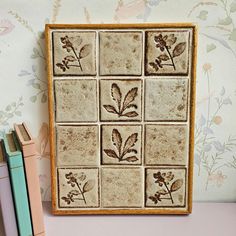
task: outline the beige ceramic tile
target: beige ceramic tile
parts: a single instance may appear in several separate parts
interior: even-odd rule
[[[188,93],[188,79],[160,79],[154,78],[156,79],[146,79],[145,100],[145,120],[148,121],[186,121],[187,117]]]
[[[134,164],[134,165],[141,164],[142,154],[142,125],[103,125],[101,129],[101,135],[102,135],[101,139],[102,141],[101,148],[102,164],[123,164],[127,165]]]
[[[57,126],[57,165],[59,166],[66,165],[75,166],[79,166],[86,165],[84,166],[98,165],[99,161],[99,130],[97,125],[80,125],[78,126]]]
[[[128,207],[142,207],[143,203],[143,172],[141,168],[102,168],[101,177],[101,201],[102,207],[115,208],[120,207],[124,208]]]
[[[186,30],[164,30],[160,31],[152,31],[146,32],[146,39],[145,46],[146,54],[145,63],[145,75],[168,75],[181,74],[187,75],[189,70],[189,39],[190,31]]]
[[[140,121],[142,117],[142,104],[142,81],[137,79],[129,80],[131,79],[125,80],[113,80],[106,79],[108,80],[100,80],[100,99],[101,103],[100,108],[100,113],[101,121]]]
[[[96,91],[97,87],[96,80],[88,79],[77,80],[69,79],[63,80],[54,80],[54,86],[56,113],[56,122],[93,122],[97,121],[97,102]]]
[[[148,165],[187,165],[188,139],[188,130],[186,125],[145,125],[145,164]]]
[[[142,32],[102,32],[99,34],[100,48],[100,75],[141,75],[142,67]]]
[[[162,168],[155,168],[151,169],[147,168],[146,171],[146,181],[145,179],[146,189],[145,197],[146,199],[145,206],[148,207],[171,207],[169,208],[185,207],[186,201],[186,169]]]
[[[96,55],[95,57],[96,33],[94,32],[68,31],[66,32],[53,32],[53,45],[54,59],[53,57],[54,65],[54,75],[96,75],[96,65],[95,61]]]
[[[59,198],[58,200],[59,208],[78,208],[99,207],[99,183],[98,168],[70,168],[66,169],[60,168],[58,171],[58,183],[59,181],[58,190],[58,194]]]

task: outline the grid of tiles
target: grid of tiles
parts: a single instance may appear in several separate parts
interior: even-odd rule
[[[52,30],[50,36],[52,66],[54,119],[55,136],[56,196],[56,205],[57,210],[125,209],[179,209],[186,210],[188,201],[188,184],[190,111],[192,46],[193,40],[193,28],[178,28],[129,29],[103,30],[66,29]]]

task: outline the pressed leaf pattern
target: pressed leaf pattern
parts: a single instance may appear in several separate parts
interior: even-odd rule
[[[139,109],[137,105],[133,103],[138,94],[138,88],[136,87],[133,88],[128,91],[123,100],[123,103],[122,100],[122,95],[121,91],[119,87],[116,83],[112,83],[111,88],[111,96],[114,101],[115,101],[116,105],[116,107],[115,107],[111,105],[103,105],[103,106],[107,112],[112,113],[118,115],[118,117],[137,117],[138,115],[139,114],[135,111],[127,111],[127,109],[131,109],[131,108],[135,109]]]
[[[58,63],[56,63],[57,68],[58,67],[64,72],[72,67],[76,67],[80,68],[81,71],[83,71],[81,60],[82,59],[86,57],[91,53],[92,49],[92,45],[90,44],[86,44],[84,45],[79,49],[82,43],[82,40],[80,36],[72,37],[70,37],[66,35],[65,37],[61,37],[60,40],[62,44],[62,48],[66,50],[68,53],[72,53],[71,54],[65,57],[64,57],[62,61]]]
[[[95,181],[94,179],[90,179],[86,181],[87,177],[84,172],[78,173],[80,174],[70,172],[64,175],[67,180],[67,184],[71,186],[72,188],[76,188],[68,192],[66,196],[61,197],[62,201],[63,199],[69,206],[71,203],[72,202],[79,201],[83,201],[85,205],[86,204],[87,204],[86,200],[85,193],[87,193],[93,189],[95,185]]]
[[[136,154],[137,154],[137,150],[134,148],[133,148],[138,140],[138,133],[135,133],[131,134],[125,141],[123,146],[123,142],[122,137],[118,129],[114,129],[113,128],[111,137],[112,143],[116,148],[118,153],[118,154],[112,149],[105,149],[103,150],[107,156],[111,157],[112,158],[118,159],[119,162],[124,161],[130,162],[134,162],[138,160],[137,156],[133,155],[129,156],[126,156],[131,153]]]
[[[155,203],[153,204],[158,204],[159,201],[160,203],[163,199],[168,200],[170,200],[172,204],[174,204],[174,200],[172,196],[172,193],[178,191],[183,185],[183,179],[180,179],[174,180],[175,175],[171,172],[173,171],[164,172],[158,171],[158,172],[153,174],[153,178],[160,188],[154,195],[147,197]]]
[[[177,39],[177,37],[173,34],[165,35],[159,34],[156,36],[154,36],[154,41],[156,44],[155,46],[162,52],[166,52],[157,56],[154,62],[150,62],[149,65],[150,66],[156,71],[157,71],[165,66],[169,66],[173,67],[174,70],[176,70],[175,61],[174,63],[174,58],[179,56],[185,51],[186,47],[186,42],[181,42],[177,44],[176,45]],[[172,47],[173,45],[174,47],[173,51],[171,51]]]

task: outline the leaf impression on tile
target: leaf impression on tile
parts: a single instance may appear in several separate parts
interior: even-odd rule
[[[161,189],[158,189],[154,195],[147,197],[151,200],[156,204],[157,204],[163,200],[167,200],[171,201],[172,204],[174,204],[174,200],[172,196],[172,193],[178,191],[183,185],[183,179],[180,179],[174,180],[174,175],[171,171],[165,172],[158,171],[158,172],[153,174],[153,178],[155,179],[155,183],[157,183],[160,188]]]
[[[177,44],[176,45],[177,39],[177,37],[173,34],[166,35],[158,34],[158,35],[154,37],[155,46],[163,53],[158,56],[157,56],[154,62],[150,62],[149,65],[155,69],[155,71],[157,71],[161,68],[169,66],[169,67],[173,67],[174,70],[176,70],[175,61],[174,63],[174,58],[179,56],[185,51],[186,47],[186,42],[181,42]]]
[[[83,40],[82,40],[80,36],[72,37],[65,35],[65,37],[61,37],[60,40],[62,44],[62,48],[66,50],[69,55],[65,57],[64,58],[60,63],[56,63],[57,68],[58,67],[64,72],[72,67],[78,67],[82,72],[83,70],[83,68],[80,60],[86,57],[90,54],[92,50],[92,46],[91,44],[87,44],[83,45],[79,50],[79,48],[81,45]]]
[[[116,151],[112,149],[106,149],[102,150],[107,154],[105,155],[109,156],[109,157],[118,159],[119,162],[124,161],[130,162],[134,162],[138,160],[137,156],[134,154],[137,154],[137,150],[134,148],[133,148],[138,140],[138,133],[134,133],[129,136],[126,140],[123,146],[123,143],[122,138],[120,133],[117,129],[113,129],[112,132],[112,142],[116,149]],[[130,153],[130,156],[126,156],[129,155]]]
[[[69,206],[72,202],[79,201],[83,201],[85,205],[87,204],[86,197],[85,193],[87,193],[93,189],[95,185],[95,181],[94,179],[90,179],[86,181],[87,177],[84,172],[78,173],[80,174],[75,174],[71,172],[68,173],[64,175],[67,180],[67,184],[71,186],[74,189],[67,193],[67,196],[64,196],[60,199],[64,200]]]
[[[113,83],[111,86],[111,96],[114,101],[116,105],[117,106],[109,105],[103,105],[103,106],[107,112],[112,113],[118,115],[118,117],[134,117],[138,116],[138,113],[137,112],[133,110],[134,111],[127,110],[130,109],[136,109],[138,108],[136,104],[133,103],[138,94],[138,88],[136,87],[133,88],[128,91],[123,100],[123,103],[122,100],[122,93],[119,87],[116,83]]]

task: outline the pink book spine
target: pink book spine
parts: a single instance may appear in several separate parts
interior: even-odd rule
[[[14,208],[14,204],[12,196],[10,181],[9,177],[7,164],[5,162],[1,162],[3,163],[0,163],[0,194],[1,208],[5,233],[6,236],[18,236],[17,225],[16,221]]]

